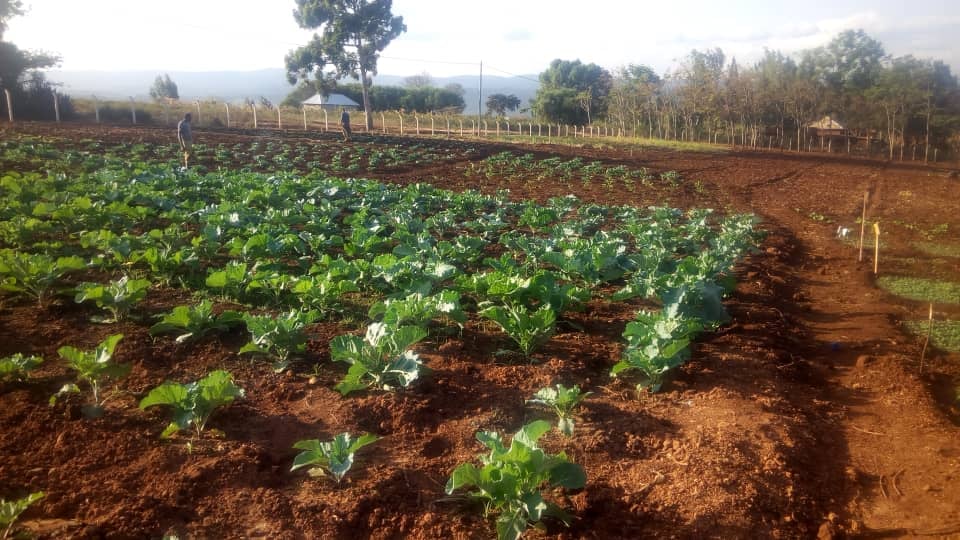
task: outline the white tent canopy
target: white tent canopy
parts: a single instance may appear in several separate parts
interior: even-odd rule
[[[305,106],[318,106],[324,108],[334,109],[336,108],[359,109],[360,105],[348,97],[342,94],[330,94],[327,96],[318,93],[301,103]]]

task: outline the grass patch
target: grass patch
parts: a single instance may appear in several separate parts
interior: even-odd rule
[[[934,321],[931,336],[931,343],[939,349],[952,352],[960,352],[960,321],[949,321]],[[904,322],[910,332],[922,338],[926,336],[929,322],[925,320],[913,320]]]
[[[895,295],[914,300],[935,303],[947,303],[956,304],[960,303],[960,284],[951,282],[900,276],[883,276],[878,279],[877,284],[883,289]]]
[[[925,253],[936,256],[952,257],[956,257],[960,258],[960,245],[952,245],[933,242],[917,242],[913,246]]]

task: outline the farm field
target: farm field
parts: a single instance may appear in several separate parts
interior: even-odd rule
[[[793,154],[674,150],[591,140],[573,146],[359,135],[347,146],[328,134],[197,130],[197,166],[183,173],[169,129],[24,124],[3,130],[0,142],[0,251],[78,256],[83,266],[61,272],[39,300],[13,282],[0,295],[0,358],[22,352],[45,360],[21,380],[0,382],[0,495],[8,499],[41,490],[46,495],[24,513],[19,525],[42,538],[241,537],[286,538],[494,538],[496,518],[446,484],[454,470],[487,451],[475,433],[494,430],[506,439],[536,419],[551,422],[539,446],[582,467],[586,485],[542,492],[572,516],[568,527],[556,518],[526,532],[532,538],[738,537],[943,536],[960,534],[959,358],[949,321],[960,321],[960,223],[957,170]],[[190,427],[162,440],[169,410],[137,404],[163,381],[194,382],[215,370],[227,370],[245,395],[215,411],[200,436]],[[130,373],[107,386],[101,417],[90,418],[88,386],[49,405],[50,396],[75,378],[57,352],[65,345],[88,351],[118,333],[115,357]],[[341,481],[291,470],[301,440],[327,441],[344,432],[376,435]],[[178,306],[195,306],[209,300],[214,313],[245,312],[247,317],[180,339],[153,326]],[[559,384],[592,392],[573,414],[573,435],[560,434],[552,411],[526,403],[541,389]],[[373,332],[402,344],[385,356],[408,360],[359,375],[350,349]],[[867,217],[882,227],[879,279],[873,275],[873,246],[858,264],[855,238],[865,189],[872,192]],[[938,323],[920,375],[921,337],[931,301]],[[643,311],[662,324],[661,331],[624,337]],[[145,282],[113,296],[96,287],[124,277]],[[256,333],[288,312],[286,327]]]

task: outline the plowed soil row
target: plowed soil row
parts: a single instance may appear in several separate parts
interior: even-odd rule
[[[64,302],[42,311],[24,302],[0,305],[0,356],[16,352],[43,354],[49,361],[28,384],[0,387],[0,497],[43,489],[48,495],[25,514],[24,526],[44,538],[150,538],[169,533],[198,538],[484,538],[493,535],[489,521],[444,496],[443,485],[456,464],[472,460],[482,449],[473,436],[478,429],[512,432],[539,414],[523,404],[539,387],[558,382],[578,383],[595,393],[584,407],[572,440],[549,434],[543,445],[551,451],[563,450],[588,473],[587,488],[557,500],[578,516],[571,529],[555,524],[530,536],[563,538],[718,537],[807,538],[816,535],[948,536],[960,534],[960,434],[947,391],[960,370],[958,356],[933,352],[927,374],[918,375],[919,343],[899,330],[896,322],[920,308],[890,297],[874,287],[871,263],[856,264],[856,250],[834,238],[835,226],[808,218],[815,211],[852,225],[865,189],[874,191],[873,215],[929,227],[943,222],[960,231],[956,194],[960,187],[946,170],[780,154],[686,153],[647,148],[542,146],[521,148],[470,141],[480,158],[503,150],[532,151],[539,156],[576,155],[657,171],[676,170],[686,179],[679,188],[637,188],[464,177],[465,161],[368,176],[391,182],[427,181],[448,189],[511,190],[512,197],[542,199],[570,193],[599,203],[722,208],[759,213],[769,234],[760,252],[749,257],[737,271],[741,282],[727,304],[734,322],[696,343],[693,358],[658,394],[637,396],[629,384],[612,381],[606,374],[621,352],[620,335],[638,307],[594,300],[585,313],[573,315],[532,365],[503,363],[492,354],[508,342],[491,328],[473,322],[461,334],[432,339],[419,349],[434,375],[407,392],[342,398],[331,389],[343,372],[329,363],[328,340],[359,326],[326,321],[313,327],[309,359],[320,363],[315,384],[309,364],[281,376],[234,354],[245,338],[239,333],[184,346],[149,338],[146,323],[93,327],[86,307]],[[157,437],[166,422],[160,413],[138,411],[137,398],[164,379],[192,380],[217,367],[230,369],[248,395],[210,421],[223,436],[160,442]],[[117,356],[135,367],[103,419],[83,420],[75,406],[47,407],[47,399],[68,377],[55,360],[60,345],[89,346],[117,331],[126,334]],[[383,439],[359,454],[357,466],[340,485],[289,471],[295,440],[328,437],[343,431],[377,433]],[[109,143],[173,144],[166,130],[27,124],[16,130],[75,140],[91,137]],[[205,144],[294,137],[277,133],[200,132]],[[159,313],[189,299],[179,290],[151,292],[147,313]],[[895,195],[911,192],[909,206]]]

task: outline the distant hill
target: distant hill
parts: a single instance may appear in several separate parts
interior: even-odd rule
[[[251,71],[187,72],[170,71],[169,75],[177,85],[182,99],[218,99],[226,101],[236,101],[264,96],[277,104],[294,88],[287,83],[284,70],[276,68]],[[139,100],[149,99],[148,91],[159,71],[74,71],[52,70],[47,73],[49,80],[63,85],[63,92],[78,97],[88,97],[94,95],[106,99],[125,99],[131,96]],[[483,93],[485,97],[494,93],[513,94],[520,98],[524,108],[528,107],[538,88],[537,75],[518,77],[485,76],[483,78]],[[478,75],[464,75],[451,77],[433,77],[434,84],[441,87],[453,83],[460,83],[465,89],[466,114],[476,114],[478,104]],[[379,75],[374,78],[374,84],[389,85],[402,85],[405,76]]]

